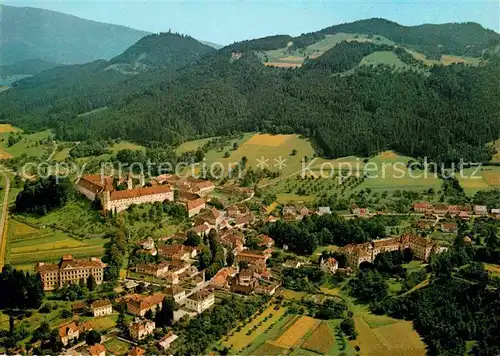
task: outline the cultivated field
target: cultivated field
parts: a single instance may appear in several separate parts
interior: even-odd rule
[[[323,354],[327,354],[332,347],[335,343],[335,339],[329,326],[327,322],[323,321],[306,341],[301,347],[308,350]]]
[[[15,127],[10,124],[0,124],[0,133],[6,133],[17,132],[21,131],[19,129]]]
[[[379,356],[388,355],[426,355],[425,345],[418,334],[414,330],[411,322],[395,320],[393,322],[387,317],[382,317],[378,318],[372,315],[368,317],[354,317],[355,324],[358,335],[357,339],[351,342],[353,346],[359,346],[361,355]]]
[[[233,335],[228,338],[228,340],[223,342],[224,345],[231,348],[235,352],[240,352],[253,342],[254,339],[267,330],[272,324],[276,322],[285,314],[286,310],[285,308],[281,308],[278,310],[274,310],[275,305],[271,304],[263,313],[249,323],[242,327],[240,331],[236,331]]]
[[[475,194],[478,190],[483,190],[500,189],[500,167],[494,166],[485,166],[477,170],[477,168],[468,168],[463,170],[463,174],[461,175],[457,172],[457,178],[460,184],[463,188],[466,194],[471,195]]]
[[[320,321],[316,319],[306,316],[302,316],[292,324],[275,342],[278,345],[285,347],[298,347],[303,343],[305,335],[310,331],[314,331],[319,325]]]
[[[77,240],[69,236],[62,232],[49,228],[41,229],[37,229],[12,219],[9,219],[8,241],[7,246],[6,262],[17,268],[28,270],[33,270],[33,265],[37,262],[56,262],[65,254],[71,254],[76,258],[101,257],[104,253],[104,244],[108,241],[102,238],[96,238]]]
[[[499,265],[491,264],[485,264],[485,269],[490,272],[494,275],[500,277],[500,267]]]

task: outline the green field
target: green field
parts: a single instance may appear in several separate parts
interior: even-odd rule
[[[186,142],[177,147],[176,152],[178,155],[191,151],[195,151],[199,148],[206,144],[209,140],[214,139],[212,138],[202,138],[204,139],[195,140]]]
[[[22,134],[22,140],[11,146],[8,145],[8,140],[10,133],[0,133],[0,152],[3,151],[15,157],[19,156],[25,153],[28,156],[41,157],[45,155],[47,156],[53,151],[53,145],[47,141],[53,136],[50,130],[46,130],[32,134]]]
[[[360,65],[374,65],[383,64],[387,65],[394,66],[399,69],[406,69],[410,68],[410,66],[401,61],[394,52],[390,51],[376,51],[365,57],[364,57],[360,63]]]
[[[6,262],[20,269],[31,270],[36,262],[57,262],[64,254],[71,254],[76,258],[101,257],[104,253],[104,244],[108,241],[103,238],[92,238],[79,240],[75,239],[60,231],[49,228],[38,229],[17,221],[11,218],[9,220]]]
[[[484,190],[500,189],[500,167],[496,166],[485,166],[478,169],[476,168],[470,168],[464,169],[461,175],[459,171],[457,174],[457,178],[464,190],[466,194],[471,195],[475,194],[477,191]]]
[[[124,341],[119,340],[116,338],[112,338],[108,340],[103,344],[105,346],[106,350],[115,355],[123,355],[133,346]]]

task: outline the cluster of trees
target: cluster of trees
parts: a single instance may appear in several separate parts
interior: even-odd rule
[[[311,293],[317,292],[320,285],[324,282],[325,278],[325,273],[321,270],[316,267],[308,267],[304,266],[296,269],[292,268],[284,269],[282,277],[283,281],[283,286],[286,288],[299,291],[305,291]]]
[[[111,238],[105,254],[104,259],[108,266],[105,270],[104,279],[110,281],[114,281],[118,280],[121,268],[123,267],[125,255],[127,250],[127,240],[124,232],[122,228],[118,228],[116,234],[111,236]]]
[[[340,216],[336,215],[323,215],[321,216],[313,215],[304,218],[301,222],[288,222],[280,221],[270,224],[266,224],[263,228],[263,232],[272,237],[279,246],[287,245],[289,250],[302,254],[310,254],[320,245],[329,245],[333,244],[341,246],[351,243],[361,243],[386,236],[386,224],[384,219],[379,218],[347,220]]]
[[[73,157],[78,158],[92,156],[97,156],[111,152],[108,142],[104,141],[88,140],[89,141],[82,142],[72,149],[71,148],[70,155]]]
[[[209,346],[213,344],[219,340],[242,321],[248,318],[256,312],[262,303],[262,299],[258,298],[252,298],[244,299],[236,297],[232,297],[224,300],[220,304],[216,304],[212,309],[201,314],[194,318],[190,319],[187,325],[180,325],[179,332],[179,339],[173,346],[172,354],[203,354]]]
[[[9,265],[5,265],[0,274],[0,289],[5,292],[0,294],[0,309],[35,309],[39,308],[44,297],[43,285],[39,275],[14,269]]]
[[[75,197],[75,190],[73,185],[68,178],[63,178],[52,176],[47,177],[49,178],[40,178],[33,182],[31,181],[26,181],[23,190],[17,194],[15,205],[15,212],[44,215],[54,209],[60,208]]]

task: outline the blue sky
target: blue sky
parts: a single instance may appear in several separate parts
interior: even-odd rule
[[[375,1],[234,1],[159,1],[151,0],[135,1],[63,0],[55,1],[33,0],[3,0],[6,5],[38,7],[74,15],[91,20],[123,25],[152,32],[158,32],[170,30],[190,35],[198,39],[210,41],[224,45],[237,41],[274,34],[286,34],[295,35],[320,29],[335,24],[373,17],[383,17],[405,25],[414,25],[424,23],[462,22],[469,21],[477,22],[486,27],[500,32],[500,0],[478,1],[442,0],[428,1],[411,0]]]

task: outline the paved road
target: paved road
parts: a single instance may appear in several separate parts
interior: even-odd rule
[[[0,172],[3,176],[5,180],[4,195],[3,201],[0,207],[2,210],[0,218],[0,268],[3,268],[5,256],[4,244],[7,243],[3,241],[4,235],[4,231],[7,227],[5,225],[7,220],[8,208],[8,198],[10,186],[10,179],[0,167]]]

